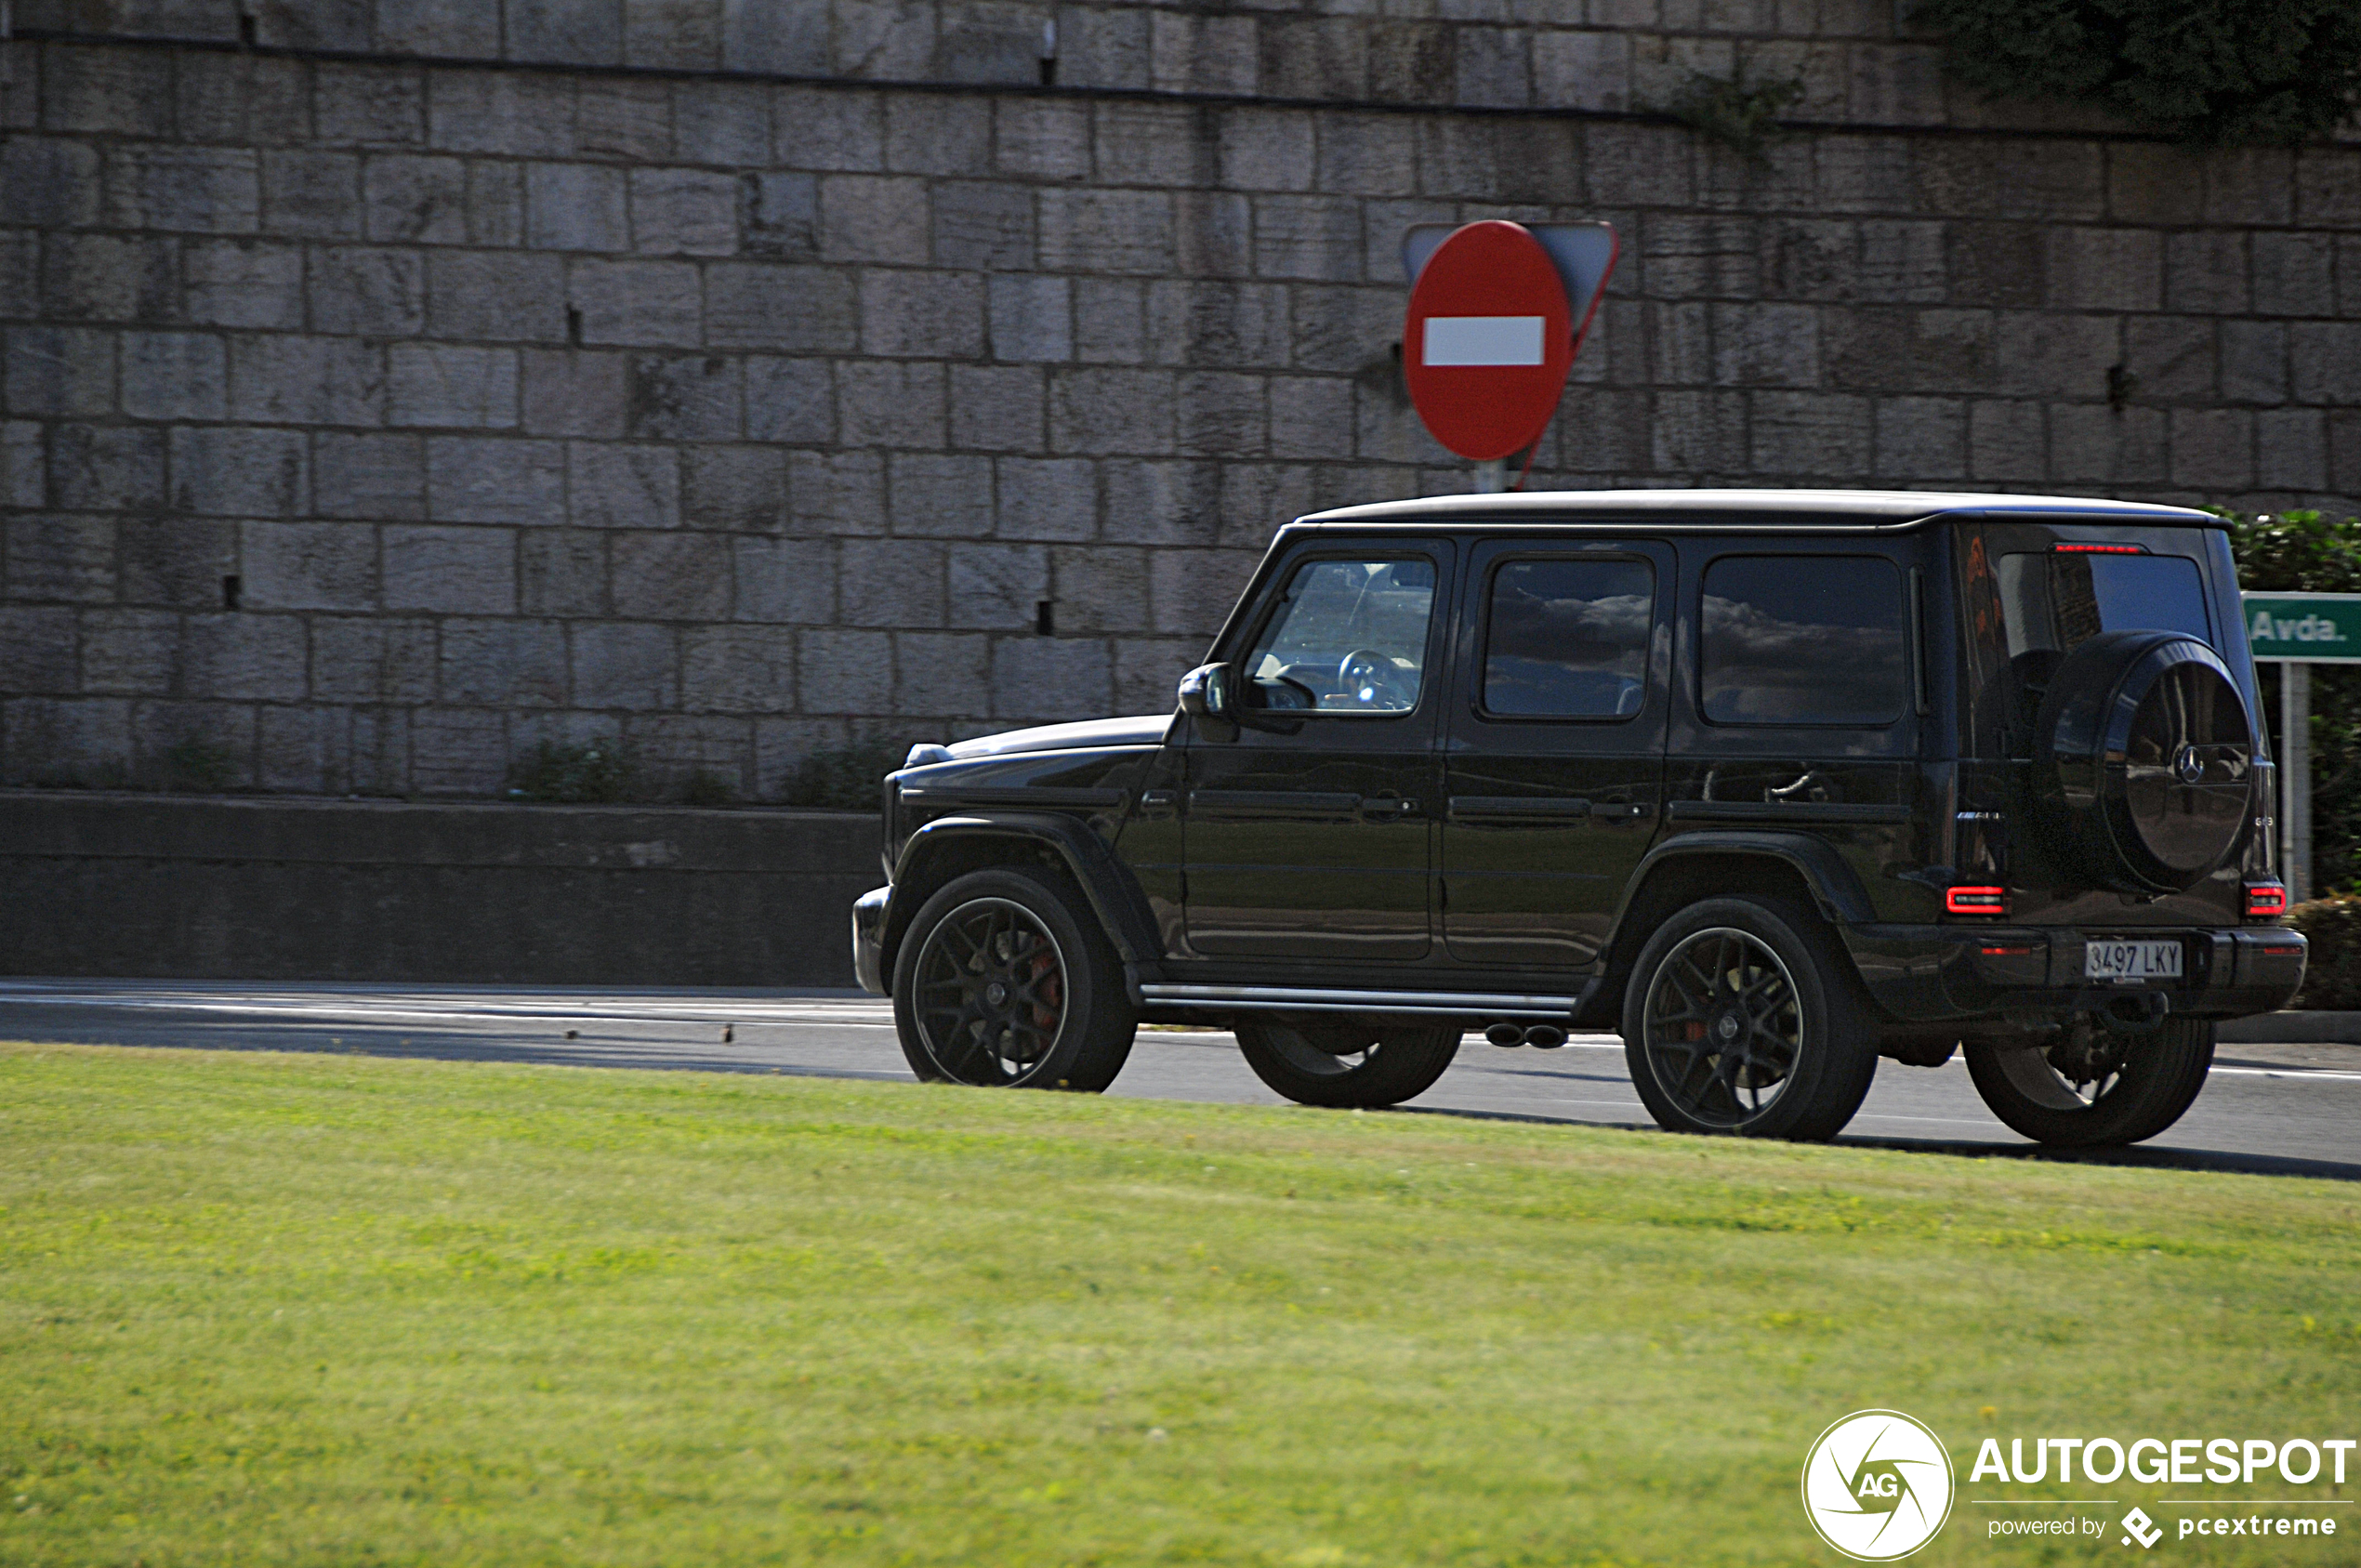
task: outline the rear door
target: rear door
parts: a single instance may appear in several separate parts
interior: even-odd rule
[[[1926,864],[1918,765],[1921,682],[1913,653],[1912,604],[1918,580],[1900,554],[1918,550],[1916,543],[1829,537],[1723,539],[1699,535],[1681,541],[1682,632],[1666,787],[1667,833],[1803,830],[1826,842],[1852,865],[1880,918],[1906,919],[1925,905],[1927,886],[1902,876]]]
[[[1445,753],[1446,807],[1441,832],[1442,922],[1448,954],[1457,962],[1492,967],[1584,968],[1595,962],[1621,892],[1657,830],[1669,705],[1673,551],[1660,541],[1479,541],[1471,554],[1457,629],[1459,654]]]

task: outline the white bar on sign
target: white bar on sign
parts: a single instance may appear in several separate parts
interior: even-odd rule
[[[1425,323],[1423,363],[1429,366],[1487,366],[1538,365],[1543,362],[1544,317],[1537,316],[1471,316],[1464,317],[1430,317]]]

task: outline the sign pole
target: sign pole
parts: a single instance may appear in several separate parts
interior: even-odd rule
[[[1474,468],[1476,493],[1481,494],[1501,494],[1507,490],[1505,459],[1491,459],[1475,462]]]
[[[2291,903],[2308,899],[2315,893],[2312,782],[2309,750],[2310,674],[2313,665],[2361,665],[2361,595],[2246,590],[2241,596],[2249,643],[2256,659],[2278,662],[2281,672],[2279,790],[2280,868]]]
[[[2309,753],[2310,662],[2291,659],[2281,663],[2281,693],[2283,749],[2282,868],[2290,903],[2305,901],[2310,895],[2312,848],[2312,794]]]

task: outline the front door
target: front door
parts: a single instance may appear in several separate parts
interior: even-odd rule
[[[1451,560],[1448,545],[1312,540],[1275,579],[1281,589],[1259,612],[1239,668],[1245,723],[1195,728],[1188,750],[1184,808],[1185,921],[1189,949],[1204,957],[1395,961],[1422,958],[1430,949],[1431,822],[1440,783],[1435,744],[1441,683],[1432,677],[1444,644],[1435,606],[1447,601]]]
[[[1443,927],[1450,956],[1471,965],[1581,969],[1595,962],[1622,890],[1658,830],[1669,701],[1672,551],[1663,543],[1493,540],[1478,544],[1471,557],[1445,756],[1446,811],[1441,832]]]

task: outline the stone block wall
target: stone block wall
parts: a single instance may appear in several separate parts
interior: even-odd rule
[[[1607,217],[1624,256],[1532,485],[1761,484],[2056,490],[2262,506],[2342,505],[2361,488],[2361,146],[2194,155],[2041,110],[1964,100],[1873,0],[1590,0],[1550,6],[1260,7],[698,0],[16,1],[0,76],[0,770],[8,783],[143,783],[199,770],[231,787],[337,793],[490,795],[536,741],[627,740],[658,784],[709,773],[746,797],[772,797],[812,750],[1167,705],[1278,523],[1318,507],[1468,487],[1467,469],[1429,440],[1400,393],[1401,231],[1413,221]],[[1806,81],[1812,128],[1751,162],[1649,112],[1689,78],[1738,66]]]

